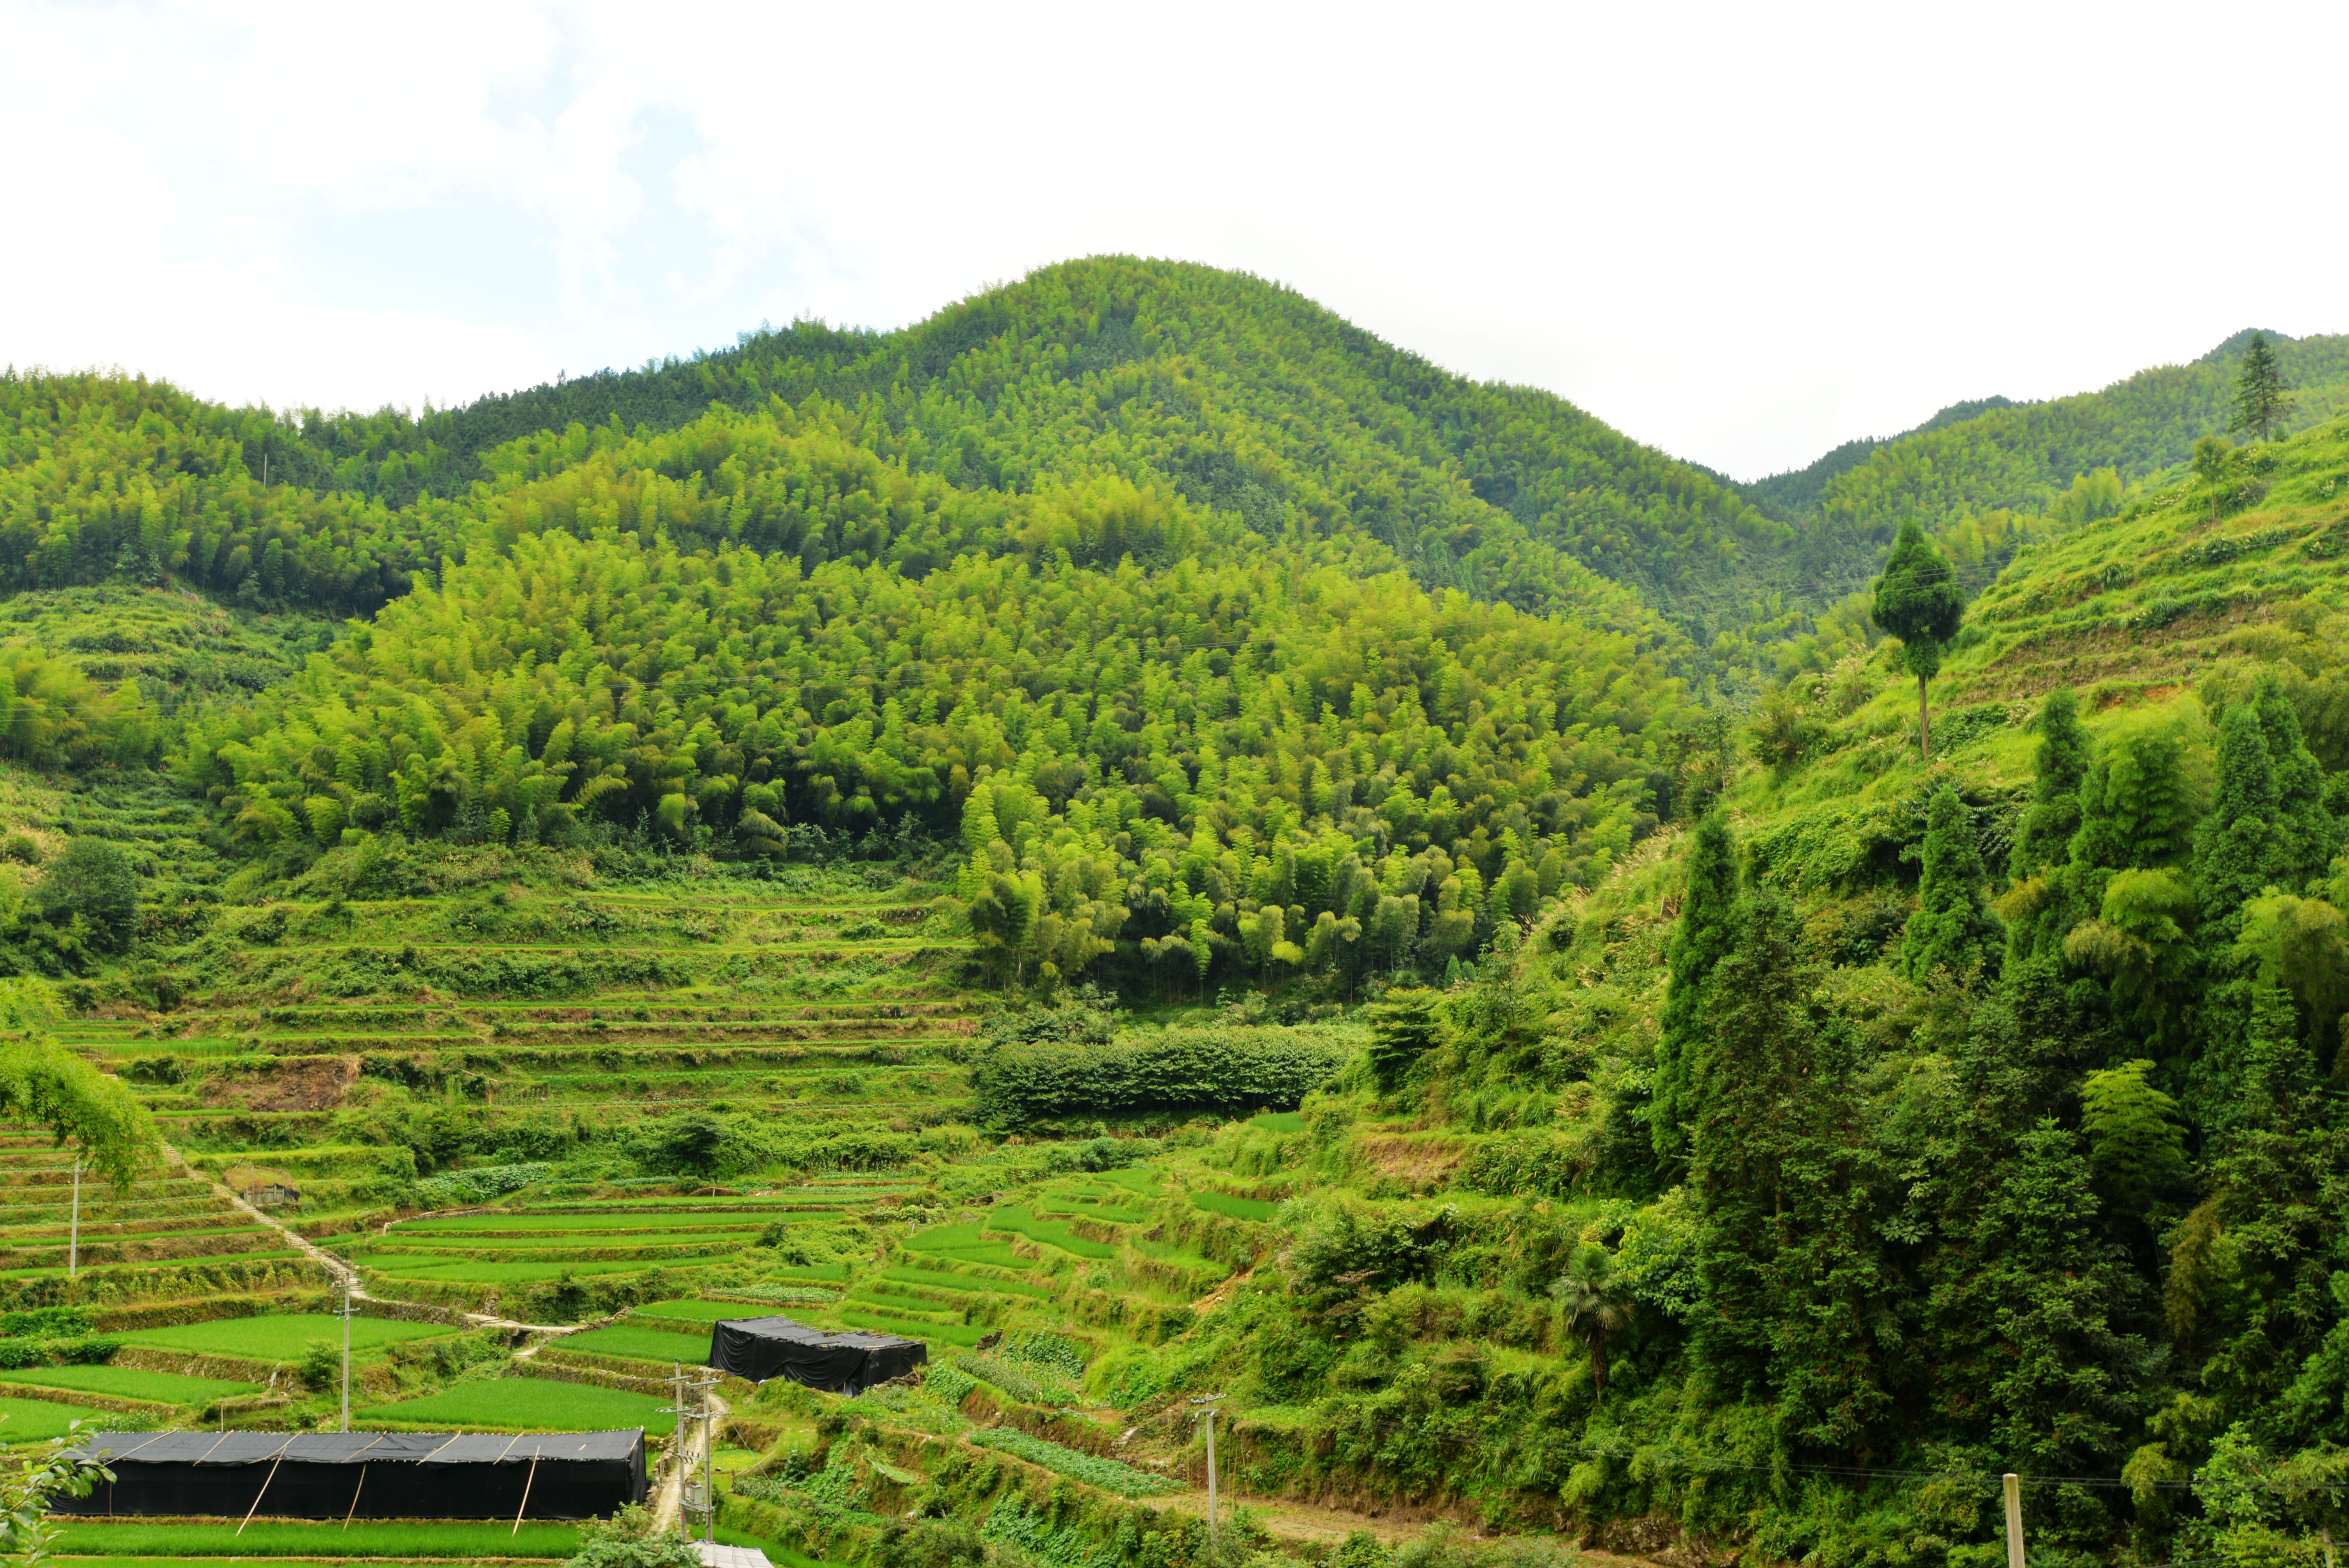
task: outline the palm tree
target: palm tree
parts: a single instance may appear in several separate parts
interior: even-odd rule
[[[1603,1400],[1606,1374],[1606,1346],[1609,1339],[1632,1321],[1636,1305],[1626,1288],[1613,1279],[1612,1257],[1600,1246],[1583,1247],[1550,1287],[1550,1293],[1560,1304],[1566,1332],[1589,1347],[1594,1379],[1595,1399]]]

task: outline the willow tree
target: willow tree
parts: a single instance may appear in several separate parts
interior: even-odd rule
[[[1903,523],[1876,588],[1870,615],[1879,626],[1901,642],[1905,665],[1919,680],[1920,754],[1930,760],[1930,716],[1926,692],[1930,678],[1938,672],[1948,643],[1956,634],[1962,617],[1964,600],[1951,566],[1912,520]]]

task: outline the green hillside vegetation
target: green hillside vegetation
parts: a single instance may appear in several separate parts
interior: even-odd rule
[[[2246,330],[2191,364],[2151,368],[2095,392],[2024,405],[1996,397],[1953,405],[1920,427],[1891,438],[1847,443],[1806,468],[1740,488],[1758,507],[1797,531],[1804,592],[1811,601],[1831,603],[1865,583],[1902,523],[1913,521],[1938,538],[1971,591],[1980,591],[2026,541],[2117,513],[2153,477],[2189,459],[2199,437],[2240,428],[2240,372],[2254,341],[2268,345],[2292,396],[2282,430],[2319,427],[2349,407],[2349,336],[2288,337]],[[1822,615],[1830,641],[1856,617]]]
[[[113,378],[16,377],[6,518],[28,575],[0,610],[19,748],[0,758],[0,953],[20,973],[12,1016],[115,1076],[171,1149],[119,1188],[26,1128],[4,1132],[7,1429],[55,1430],[93,1403],[121,1421],[282,1429],[336,1418],[340,1341],[326,1275],[280,1224],[361,1271],[353,1424],[510,1430],[647,1423],[669,1452],[667,1377],[724,1317],[775,1314],[927,1340],[926,1377],[851,1398],[732,1384],[719,1522],[799,1562],[1207,1568],[1195,1396],[1224,1395],[1218,1456],[1238,1548],[1363,1568],[1462,1568],[1473,1553],[1442,1530],[1382,1545],[1371,1516],[1474,1525],[1513,1568],[1560,1568],[1563,1537],[1628,1554],[1965,1568],[1999,1555],[1999,1473],[2022,1472],[2033,1560],[2084,1564],[2311,1562],[2343,1531],[2349,1166],[2339,1022],[2349,1003],[2349,438],[2318,340],[2282,345],[2294,431],[2220,444],[2240,355],[2089,409],[1992,407],[1860,453],[1816,486],[1843,535],[1780,521],[1548,398],[1458,382],[1256,279],[1112,260],[1053,269],[899,334],[761,333],[730,351],[424,415],[276,419]],[[1817,563],[1880,524],[1903,540],[1878,623]],[[91,1549],[150,1560],[222,1548],[228,1525],[81,1525]],[[1946,506],[1878,482],[1924,442],[1951,455]],[[403,1523],[367,1550],[411,1557],[504,1550]]]

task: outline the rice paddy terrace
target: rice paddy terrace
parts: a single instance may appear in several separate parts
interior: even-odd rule
[[[773,1552],[842,1552],[933,1477],[994,1501],[975,1514],[1011,1529],[1056,1485],[1114,1510],[1192,1491],[1195,1433],[1165,1394],[1174,1341],[1228,1278],[1267,1251],[1279,1181],[1234,1175],[1231,1154],[1302,1137],[1294,1113],[1148,1140],[998,1142],[977,1132],[969,1067],[983,1003],[967,985],[967,943],[933,913],[939,888],[882,864],[847,864],[615,887],[483,882],[458,896],[221,903],[179,957],[184,997],[168,1012],[95,1006],[57,1026],[59,1038],[127,1081],[164,1128],[176,1163],[128,1192],[85,1181],[74,1277],[65,1272],[72,1161],[26,1135],[0,1140],[0,1166],[24,1174],[4,1218],[8,1305],[72,1315],[65,1331],[26,1330],[22,1367],[0,1369],[0,1431],[16,1442],[50,1435],[78,1416],[116,1425],[299,1427],[335,1419],[341,1333],[327,1266],[295,1248],[296,1234],[359,1271],[367,1298],[354,1327],[353,1423],[369,1428],[523,1431],[642,1425],[659,1442],[677,1427],[667,1377],[703,1358],[716,1318],[771,1314],[925,1339],[933,1357],[927,1382],[849,1400],[782,1387],[727,1387],[725,1532]],[[321,1546],[293,1522],[267,1540],[221,1547],[205,1529],[77,1522],[74,1553],[132,1558],[230,1551],[432,1559],[484,1554],[463,1526],[440,1543],[389,1534]],[[488,1555],[563,1555],[571,1533],[553,1528]],[[585,1330],[523,1333],[465,1313]]]

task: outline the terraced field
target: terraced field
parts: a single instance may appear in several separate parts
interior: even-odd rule
[[[74,1160],[23,1129],[0,1130],[0,1306],[16,1309],[72,1301],[95,1304],[214,1292],[285,1289],[325,1277],[289,1246],[283,1234],[231,1203],[203,1173],[176,1167],[121,1191],[87,1172],[77,1188]]]
[[[132,1085],[184,1161],[149,1191],[88,1193],[81,1274],[63,1285],[51,1226],[59,1161],[21,1137],[0,1144],[0,1168],[24,1170],[31,1202],[9,1233],[26,1285],[111,1309],[109,1361],[14,1368],[0,1378],[0,1408],[35,1406],[45,1432],[91,1399],[113,1420],[270,1426],[334,1417],[341,1322],[326,1313],[325,1273],[213,1186],[222,1182],[360,1271],[370,1303],[354,1325],[354,1425],[508,1431],[642,1425],[658,1439],[676,1426],[667,1378],[705,1357],[717,1318],[781,1313],[821,1326],[903,1333],[930,1345],[930,1383],[853,1400],[730,1384],[740,1487],[725,1504],[730,1533],[776,1556],[823,1544],[786,1521],[794,1485],[855,1501],[874,1480],[787,1480],[819,1406],[849,1404],[901,1431],[984,1446],[1008,1474],[1131,1500],[1185,1486],[1172,1451],[1108,1460],[1093,1450],[1165,1381],[1151,1347],[1195,1320],[1192,1305],[1251,1261],[1270,1196],[1213,1173],[1173,1143],[1119,1141],[1099,1171],[1074,1171],[1061,1146],[985,1140],[968,1124],[980,1001],[965,989],[964,942],[932,918],[936,885],[852,865],[761,881],[732,874],[646,886],[537,887],[486,877],[467,895],[221,905],[184,950],[185,1000],[166,1013],[88,1007],[59,1037]],[[596,1327],[561,1336],[465,1330],[466,1311]],[[91,1538],[87,1551],[147,1556],[147,1537]],[[990,1432],[1003,1411],[1033,1411],[1009,1435]]]

